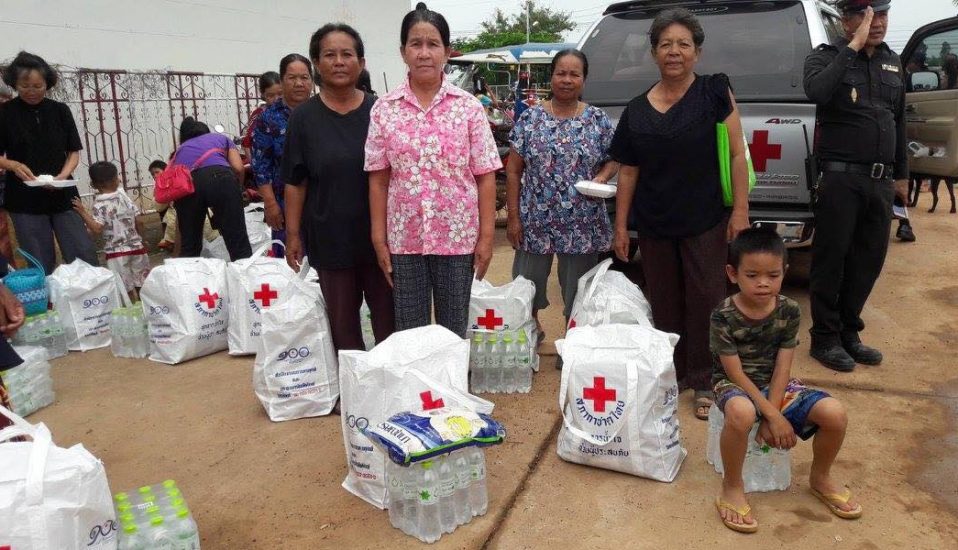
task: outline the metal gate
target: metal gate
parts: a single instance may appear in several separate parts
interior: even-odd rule
[[[220,124],[228,136],[235,137],[245,132],[250,112],[256,107],[260,100],[257,88],[257,74],[209,74],[190,72],[132,72],[120,70],[82,70],[61,72],[60,84],[50,93],[51,98],[67,103],[73,112],[84,148],[80,164],[74,175],[80,182],[80,195],[91,195],[86,168],[93,162],[104,160],[113,162],[118,168],[121,180],[130,196],[145,210],[153,209],[152,178],[147,170],[153,160],[168,160],[175,147],[180,123],[187,115],[207,123],[211,128]]]

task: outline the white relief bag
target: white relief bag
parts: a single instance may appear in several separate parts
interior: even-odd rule
[[[608,269],[612,264],[612,259],[607,259],[582,276],[578,281],[577,292],[570,315],[569,328],[580,326],[595,326],[603,324],[637,324],[653,327],[651,308],[642,291],[621,272]]]
[[[80,444],[66,449],[56,446],[46,425],[42,423],[34,425],[0,406],[0,413],[14,424],[0,431],[0,547],[18,550],[116,550],[118,540],[117,524],[111,494],[103,464]],[[29,441],[8,441],[19,436]]]
[[[68,264],[60,264],[47,279],[50,290],[51,302],[59,313],[69,349],[75,351],[85,351],[109,346],[111,342],[110,317],[113,309],[121,305],[117,276],[107,268],[92,266],[79,258]]]
[[[161,363],[176,364],[227,349],[227,335],[229,316],[229,300],[226,279],[226,264],[222,260],[206,258],[176,258],[166,260],[164,264],[156,267],[148,275],[140,294],[145,315],[148,321],[150,336],[150,359]]]
[[[327,415],[332,411],[339,397],[339,384],[338,365],[326,312],[326,306],[319,283],[306,281],[310,271],[304,259],[304,267],[299,276],[288,268],[285,282],[279,302],[262,312],[262,334],[257,338],[258,348],[253,370],[253,383],[254,391],[272,421],[282,421],[308,417]]]
[[[261,313],[271,307],[283,298],[291,277],[295,277],[295,273],[288,265],[284,258],[276,258],[265,256],[274,242],[283,244],[279,241],[270,241],[260,246],[251,257],[226,264],[227,285],[229,290],[229,313],[228,346],[230,355],[244,355],[257,353],[261,329]]]
[[[428,410],[445,406],[466,408],[475,412],[492,413],[493,403],[467,393],[469,342],[437,324],[395,333],[368,352],[358,351],[343,351],[339,353],[341,395],[341,418],[348,470],[343,488],[380,509],[388,507],[385,467],[386,456],[361,433],[364,428],[378,425],[394,414],[406,411]]]
[[[567,461],[667,482],[674,480],[687,453],[681,445],[677,407],[678,389],[673,361],[673,351],[679,337],[646,326],[614,324],[609,325],[577,327],[569,330],[565,339],[556,343],[564,363],[559,394],[559,404],[563,417],[563,425],[558,435],[557,454]]]

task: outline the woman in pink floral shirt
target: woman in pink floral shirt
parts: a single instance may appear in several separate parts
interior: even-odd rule
[[[366,148],[365,168],[369,173],[372,240],[380,266],[394,288],[396,330],[406,330],[431,323],[430,305],[434,297],[436,322],[465,338],[472,276],[483,277],[491,259],[495,216],[495,171],[502,166],[485,113],[477,99],[447,81],[442,72],[450,52],[450,31],[445,18],[420,4],[404,18],[401,31],[401,53],[409,70],[408,79],[398,88],[382,97],[372,109]]]

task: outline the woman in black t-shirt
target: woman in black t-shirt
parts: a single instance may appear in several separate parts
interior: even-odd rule
[[[6,169],[4,205],[10,214],[20,246],[41,261],[48,275],[55,267],[54,233],[65,263],[80,258],[92,265],[97,265],[96,250],[81,218],[73,209],[72,199],[79,195],[76,187],[57,188],[52,186],[30,187],[23,182],[37,180],[40,175],[50,175],[56,180],[69,180],[79,161],[79,152],[83,147],[69,106],[46,97],[47,92],[55,86],[58,80],[55,72],[41,57],[25,52],[20,53],[3,71],[3,81],[17,90],[18,97],[0,105],[0,153],[7,156],[0,160],[0,168]]]
[[[710,312],[726,297],[725,267],[728,241],[748,225],[747,181],[748,175],[740,117],[726,75],[696,75],[693,71],[705,37],[698,20],[686,10],[676,9],[660,12],[650,28],[651,47],[662,79],[646,92],[630,101],[619,121],[611,147],[611,157],[622,164],[618,180],[614,249],[618,257],[627,261],[629,239],[626,224],[630,213],[636,221],[649,301],[657,329],[680,335],[674,358],[680,385],[695,390],[695,416],[707,420],[711,401],[711,356],[708,337]],[[723,205],[718,162],[716,123],[728,124],[731,153],[734,203],[730,212]]]
[[[296,269],[305,254],[318,272],[327,307],[333,342],[337,350],[364,349],[359,310],[364,298],[370,309],[375,340],[379,343],[394,331],[393,291],[378,264],[371,242],[368,175],[364,170],[364,149],[374,97],[356,88],[364,63],[364,47],[360,36],[352,27],[342,24],[327,24],[314,33],[310,43],[310,58],[321,80],[320,92],[294,110],[289,118],[280,178],[285,184],[286,251],[288,263]]]

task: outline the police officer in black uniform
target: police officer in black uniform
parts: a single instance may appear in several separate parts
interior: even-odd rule
[[[863,345],[858,334],[865,328],[860,313],[881,271],[888,246],[894,196],[905,198],[908,178],[903,73],[899,57],[884,43],[891,0],[838,0],[837,5],[847,37],[833,44],[821,44],[807,57],[804,69],[804,86],[807,96],[817,103],[818,129],[817,152],[821,174],[818,182],[815,207],[816,231],[812,249],[810,288],[813,324],[810,355],[828,368],[845,372],[852,371],[856,364],[877,365],[883,360],[879,350]]]

